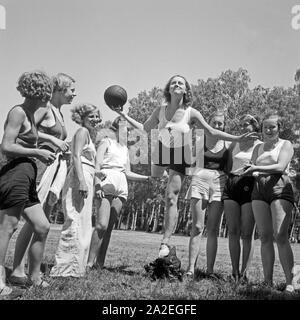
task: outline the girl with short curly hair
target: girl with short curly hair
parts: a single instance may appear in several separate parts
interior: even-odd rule
[[[51,271],[51,276],[56,277],[66,277],[71,276],[76,277],[80,277],[84,275],[87,262],[92,232],[92,210],[93,198],[96,149],[94,143],[96,135],[96,130],[101,121],[101,114],[97,107],[91,104],[82,103],[75,106],[72,110],[72,120],[82,125],[76,132],[72,140],[72,157],[71,166],[62,192],[63,210],[65,219],[58,246],[55,256],[55,264]]]
[[[19,79],[17,88],[25,99],[23,103],[14,107],[9,112],[5,124],[4,133],[1,146],[1,151],[4,156],[0,170],[0,296],[12,294],[12,289],[5,284],[5,257],[10,239],[19,222],[21,215],[29,222],[33,230],[33,237],[29,249],[30,260],[29,267],[29,277],[25,277],[16,279],[9,277],[8,281],[18,280],[18,283],[24,286],[36,285],[45,287],[47,284],[41,279],[40,272],[40,267],[44,251],[46,238],[50,227],[49,223],[40,204],[36,189],[36,176],[37,170],[35,158],[49,165],[55,160],[55,154],[48,150],[42,150],[37,148],[38,136],[35,119],[35,112],[40,108],[45,108],[51,96],[52,90],[52,84],[50,78],[43,71],[24,72]]]

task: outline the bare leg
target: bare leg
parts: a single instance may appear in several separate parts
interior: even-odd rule
[[[221,218],[223,211],[223,205],[221,201],[214,201],[208,205],[207,226],[207,242],[206,246],[207,254],[207,272],[209,273],[213,273],[213,271],[217,250],[218,242],[217,238],[218,238],[219,227]]]
[[[164,233],[162,241],[163,244],[167,244],[171,236],[174,231],[178,218],[178,213],[177,206],[178,196],[185,176],[175,171],[170,169],[168,183],[166,193],[166,210],[164,222]]]
[[[255,222],[251,203],[245,203],[241,208],[241,236],[243,245],[242,260],[241,274],[244,274],[246,270],[249,266],[253,253],[253,249],[251,252],[252,246],[252,234],[253,236]]]
[[[5,259],[9,243],[12,236],[17,227],[19,220],[23,207],[14,207],[4,210],[0,210],[0,289],[4,288],[6,283],[5,266]]]
[[[30,244],[29,250],[28,255],[29,253],[29,275],[34,284],[38,285],[41,281],[40,274],[40,268],[43,256],[47,236],[50,229],[50,225],[48,221],[40,204],[38,204],[31,207],[24,209],[24,216],[31,226],[34,232],[32,240]]]
[[[238,276],[239,274],[239,269],[240,253],[241,249],[240,244],[240,240],[241,228],[240,230],[241,222],[241,210],[240,205],[236,202],[232,200],[224,200],[224,213],[226,218],[226,222],[228,227],[228,233],[229,249],[232,266],[232,274]]]
[[[278,249],[279,257],[285,276],[287,285],[290,285],[292,282],[292,270],[294,263],[294,259],[292,250],[290,245],[288,231],[291,221],[292,214],[293,204],[283,199],[273,201],[271,204],[272,218],[273,223],[274,235],[277,245]]]
[[[108,226],[103,238],[99,252],[98,253],[97,260],[96,264],[103,268],[105,260],[106,254],[109,244],[111,236],[112,231],[117,220],[123,204],[122,200],[118,198],[114,198],[111,204],[111,212]]]
[[[273,270],[275,258],[275,255],[273,241],[273,234],[272,219],[270,207],[266,202],[259,200],[252,200],[252,207],[256,224],[257,224],[258,232],[260,237],[261,243],[261,256],[263,268],[264,275],[264,279],[267,284],[272,285],[273,283]]]
[[[89,255],[87,265],[87,267],[91,267],[95,264],[97,256],[101,246],[102,241],[108,227],[110,217],[111,205],[111,199],[107,198],[102,198],[101,200],[97,200],[97,206],[96,223],[95,228],[93,232],[91,241]]]
[[[206,210],[207,202],[206,200],[197,199],[192,197],[191,202],[192,223],[192,227],[189,245],[189,259],[188,272],[192,272],[194,274],[195,265],[199,254],[200,248],[200,243],[202,232],[204,228],[205,210]]]

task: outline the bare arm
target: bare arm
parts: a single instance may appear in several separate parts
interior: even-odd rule
[[[158,118],[160,107],[157,107],[153,112],[149,118],[148,118],[144,124],[142,124],[138,122],[121,111],[118,111],[119,114],[125,119],[134,127],[137,129],[146,131],[147,132],[156,127],[159,121],[159,116]]]
[[[138,181],[149,181],[149,177],[147,176],[138,174],[131,171],[130,164],[130,159],[128,154],[126,169],[125,172],[126,176],[129,180]]]
[[[95,185],[99,185],[101,181],[104,177],[100,174],[100,170],[103,162],[104,157],[108,147],[109,143],[108,139],[104,138],[100,143],[97,149],[96,159],[95,172]]]
[[[83,169],[81,159],[81,155],[83,148],[86,143],[88,143],[88,133],[87,129],[83,128],[79,128],[75,134],[74,139],[74,140],[73,161],[75,169],[79,182],[79,191],[86,199],[88,190],[86,183],[83,172]]]
[[[222,140],[230,141],[234,141],[238,142],[243,140],[254,139],[258,138],[258,137],[257,133],[246,133],[242,135],[238,136],[232,135],[228,133],[212,128],[205,120],[201,113],[195,109],[193,107],[191,110],[191,118],[194,118],[198,120],[202,128],[205,132],[205,134],[218,138]]]

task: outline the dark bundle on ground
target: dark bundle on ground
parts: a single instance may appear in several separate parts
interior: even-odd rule
[[[173,247],[169,247],[170,251],[169,250],[169,255],[165,257],[155,259],[154,261],[144,266],[145,269],[148,276],[154,281],[158,279],[167,279],[170,281],[174,281],[178,280],[182,281],[183,273],[181,269],[181,262],[179,258],[177,257],[176,253],[176,249],[173,245]]]

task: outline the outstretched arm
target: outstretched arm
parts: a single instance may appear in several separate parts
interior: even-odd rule
[[[202,128],[205,132],[205,134],[218,138],[222,140],[239,142],[245,140],[252,139],[257,139],[258,137],[257,133],[252,132],[250,133],[246,133],[242,135],[238,136],[232,135],[228,133],[212,128],[205,120],[201,113],[195,109],[193,108],[192,107],[191,114],[191,118],[194,118],[198,120]]]

